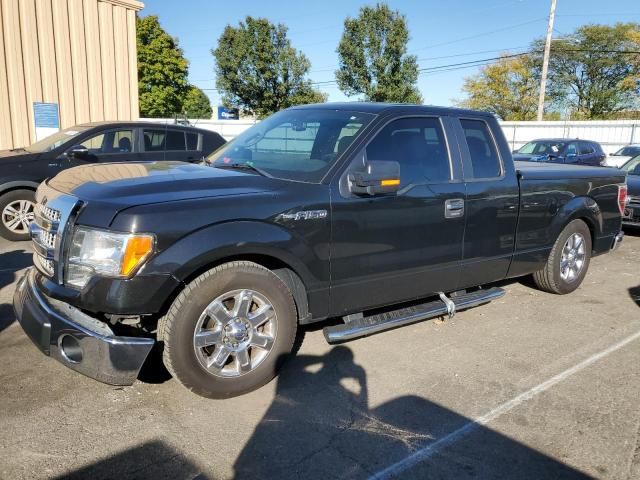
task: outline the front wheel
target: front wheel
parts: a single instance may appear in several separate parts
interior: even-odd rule
[[[208,271],[193,280],[175,300],[167,313],[159,322],[158,337],[164,341],[164,363],[173,376],[187,388],[202,396],[210,398],[224,398],[236,396],[256,389],[270,381],[276,374],[283,361],[290,355],[296,338],[297,318],[295,303],[287,286],[270,270],[251,262],[230,262]]]
[[[552,293],[561,294],[570,293],[577,289],[585,278],[590,262],[592,243],[590,231],[585,223],[581,220],[573,220],[563,230],[557,239],[554,245],[544,268],[533,274],[533,279],[539,289]]]
[[[34,191],[23,189],[13,190],[0,196],[0,236],[8,240],[17,241],[29,240],[29,225],[34,219],[35,200],[34,199]]]

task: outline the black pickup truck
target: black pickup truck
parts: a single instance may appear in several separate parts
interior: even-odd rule
[[[164,363],[177,380],[195,393],[212,398],[229,397],[256,389],[274,377],[283,360],[299,345],[303,324],[334,319],[323,331],[328,342],[341,342],[489,302],[505,293],[491,282],[531,274],[540,289],[561,295],[574,291],[585,278],[591,257],[611,251],[622,240],[621,219],[626,199],[626,173],[616,169],[537,163],[515,163],[495,117],[482,112],[419,106],[349,103],[302,106],[284,110],[255,125],[209,157],[209,166],[173,162],[96,164],[70,169],[43,183],[37,191],[36,219],[31,228],[35,265],[19,283],[14,298],[15,313],[25,331],[42,351],[76,371],[110,384],[131,385],[153,347],[162,348]]]

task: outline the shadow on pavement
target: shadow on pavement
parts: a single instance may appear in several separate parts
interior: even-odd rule
[[[0,253],[0,289],[13,283],[16,279],[16,272],[25,268],[32,264],[32,254],[26,251],[13,250],[13,251]],[[15,319],[12,304],[4,302],[0,304],[0,332],[7,328],[13,323]],[[12,291],[8,298],[12,299]]]
[[[198,467],[179,451],[161,441],[152,441],[121,452],[101,461],[55,478],[59,480],[84,479],[167,479],[204,480],[209,478],[199,473]]]
[[[367,478],[455,431],[470,424],[471,420],[437,404],[416,396],[404,396],[388,401],[373,409],[369,408],[368,388],[364,369],[355,363],[351,350],[344,346],[336,346],[325,356],[300,355],[287,365],[278,380],[276,397],[234,464],[236,479],[267,478]],[[561,478],[583,479],[589,476],[484,426],[473,424],[468,435],[398,476],[404,478],[516,478],[520,479]]]
[[[633,287],[628,290],[630,296],[635,303],[639,306],[640,306],[640,284],[639,286]]]

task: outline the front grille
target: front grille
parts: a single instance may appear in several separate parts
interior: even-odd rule
[[[55,269],[56,251],[61,215],[60,211],[42,204],[37,204],[35,210],[35,217],[34,224],[31,228],[31,235],[35,253],[35,257],[34,261],[36,268],[49,277],[53,277],[55,273]]]
[[[66,234],[66,227],[72,223],[72,215],[80,205],[77,198],[53,191],[45,182],[39,186],[36,196],[35,218],[30,228],[34,254],[34,264],[41,273],[60,284],[63,282],[62,267],[64,258],[63,249],[63,238]]]

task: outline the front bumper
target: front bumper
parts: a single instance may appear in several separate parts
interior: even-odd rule
[[[146,338],[115,336],[109,326],[89,316],[71,305],[52,299],[40,292],[35,281],[36,271],[32,267],[18,284],[14,295],[13,302],[16,317],[22,328],[43,353],[54,358],[73,370],[104,383],[115,385],[130,385],[135,381],[144,362],[156,340]]]

